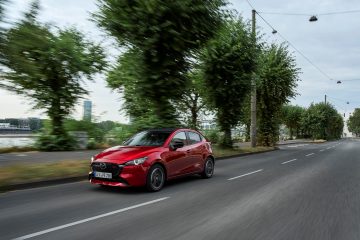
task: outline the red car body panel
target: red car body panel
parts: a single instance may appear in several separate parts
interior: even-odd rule
[[[120,168],[118,176],[113,176],[119,179],[109,179],[95,178],[92,170],[89,174],[89,179],[91,183],[105,185],[121,187],[136,186],[144,186],[146,183],[147,175],[150,168],[157,163],[162,165],[165,169],[167,179],[171,179],[190,174],[201,173],[204,168],[205,161],[209,156],[213,157],[213,155],[210,143],[198,132],[190,129],[174,129],[162,146],[118,146],[107,149],[95,156],[92,165],[92,169],[95,164],[105,163],[109,166],[111,166],[115,169],[118,165]],[[190,131],[197,133],[201,136],[201,141],[191,145],[185,145],[184,147],[174,150],[170,150],[170,143],[174,136],[181,131],[185,132]],[[125,163],[142,157],[147,157],[146,161],[139,165],[126,166]]]

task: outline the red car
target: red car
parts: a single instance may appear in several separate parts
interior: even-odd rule
[[[138,186],[146,186],[149,191],[158,191],[163,187],[166,180],[188,175],[199,174],[204,178],[209,178],[213,176],[215,159],[213,155],[210,143],[197,131],[189,129],[152,129],[138,133],[125,142],[122,146],[118,146],[110,148],[94,156],[91,163],[91,171],[89,174],[89,179],[91,183],[96,184],[121,187]]]

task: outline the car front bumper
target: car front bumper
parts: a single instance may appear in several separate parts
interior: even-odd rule
[[[118,187],[143,186],[146,184],[146,179],[148,168],[140,165],[136,166],[125,166],[121,167],[118,171],[115,171],[116,174],[113,174],[113,178],[111,179],[100,178],[94,177],[94,169],[92,169],[89,173],[89,179],[90,183],[103,185],[114,186]]]

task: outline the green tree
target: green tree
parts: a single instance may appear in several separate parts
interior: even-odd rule
[[[188,127],[195,129],[199,129],[200,118],[208,114],[208,109],[206,103],[202,98],[201,92],[207,91],[202,87],[201,80],[201,74],[197,71],[192,71],[187,74],[190,83],[187,88],[182,95],[179,101],[174,101],[174,105],[179,113],[179,117],[184,124]]]
[[[157,119],[153,110],[152,103],[151,101],[142,97],[141,92],[141,86],[140,79],[142,78],[143,74],[138,66],[141,56],[139,50],[135,48],[132,48],[119,57],[117,62],[110,70],[107,75],[107,83],[110,88],[122,94],[124,100],[124,104],[122,104],[122,109],[130,118],[133,125],[136,126],[137,130],[141,130],[145,128],[157,127],[160,123]]]
[[[200,57],[200,66],[203,76],[203,82],[206,93],[204,97],[211,109],[215,111],[220,130],[224,132],[224,138],[221,144],[226,147],[232,147],[231,128],[237,125],[241,119],[242,113],[242,106],[247,94],[250,90],[250,85],[252,74],[256,67],[255,58],[257,51],[253,43],[251,32],[249,26],[245,24],[240,20],[229,20],[222,28],[217,35],[204,49]]]
[[[279,133],[280,115],[282,106],[289,101],[289,99],[296,95],[295,88],[296,90],[297,85],[299,70],[296,66],[295,59],[288,51],[287,46],[283,45],[278,46],[273,44],[264,48],[259,59],[259,67],[257,73],[258,78],[257,85],[258,127],[258,144],[265,146],[272,146],[279,140]]]
[[[357,136],[359,136],[360,134],[360,109],[355,109],[354,113],[350,116],[347,122],[348,127],[349,131],[353,133]]]
[[[66,136],[63,124],[65,118],[72,110],[77,101],[85,94],[87,94],[87,90],[82,87],[82,82],[86,79],[91,79],[94,73],[98,73],[103,70],[105,64],[103,51],[101,47],[86,40],[82,34],[74,29],[55,29],[48,25],[38,22],[36,18],[38,13],[39,8],[37,2],[34,2],[30,11],[26,14],[24,19],[17,23],[9,30],[5,33],[4,50],[4,59],[3,63],[9,70],[1,75],[5,80],[0,83],[1,87],[27,97],[32,100],[36,109],[44,109],[51,120],[52,124],[51,135],[58,136]]]
[[[103,129],[100,128],[98,124],[87,120],[66,119],[64,122],[64,126],[66,131],[82,131],[87,133],[89,137],[94,139],[96,143],[100,143],[104,142],[104,137],[106,133]]]
[[[298,106],[289,105],[285,105],[282,107],[281,118],[281,122],[286,125],[290,132],[290,138],[292,139],[294,135],[297,137],[299,137],[302,126],[302,120],[304,113],[305,115],[306,110],[305,108]]]
[[[179,99],[186,88],[188,79],[184,76],[189,67],[187,59],[193,51],[200,48],[207,40],[213,36],[222,20],[222,12],[221,7],[225,5],[223,0],[185,0],[179,1],[157,0],[128,0],[124,1],[112,0],[98,0],[99,10],[94,16],[99,26],[116,38],[121,46],[132,49],[136,49],[137,53],[136,60],[136,69],[142,76],[136,80],[136,86],[139,90],[138,94],[142,101],[151,103],[150,107],[156,121],[162,126],[178,124],[175,114],[175,110],[170,101]]]
[[[342,115],[338,113],[336,109],[330,104],[320,103],[315,104],[311,104],[307,110],[304,116],[303,121],[303,126],[307,133],[314,139],[323,139],[327,140],[338,139],[342,137],[343,129],[344,125]]]
[[[3,22],[4,20],[5,4],[9,1],[5,0],[0,0],[0,64],[1,64],[3,56],[2,54],[3,50],[4,33],[4,29],[1,25]],[[0,72],[1,74],[1,70],[0,68]]]

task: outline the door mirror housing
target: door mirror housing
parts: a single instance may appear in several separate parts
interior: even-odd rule
[[[180,148],[184,147],[184,143],[181,141],[174,141],[174,142],[170,144],[170,149],[173,151],[175,151]]]

